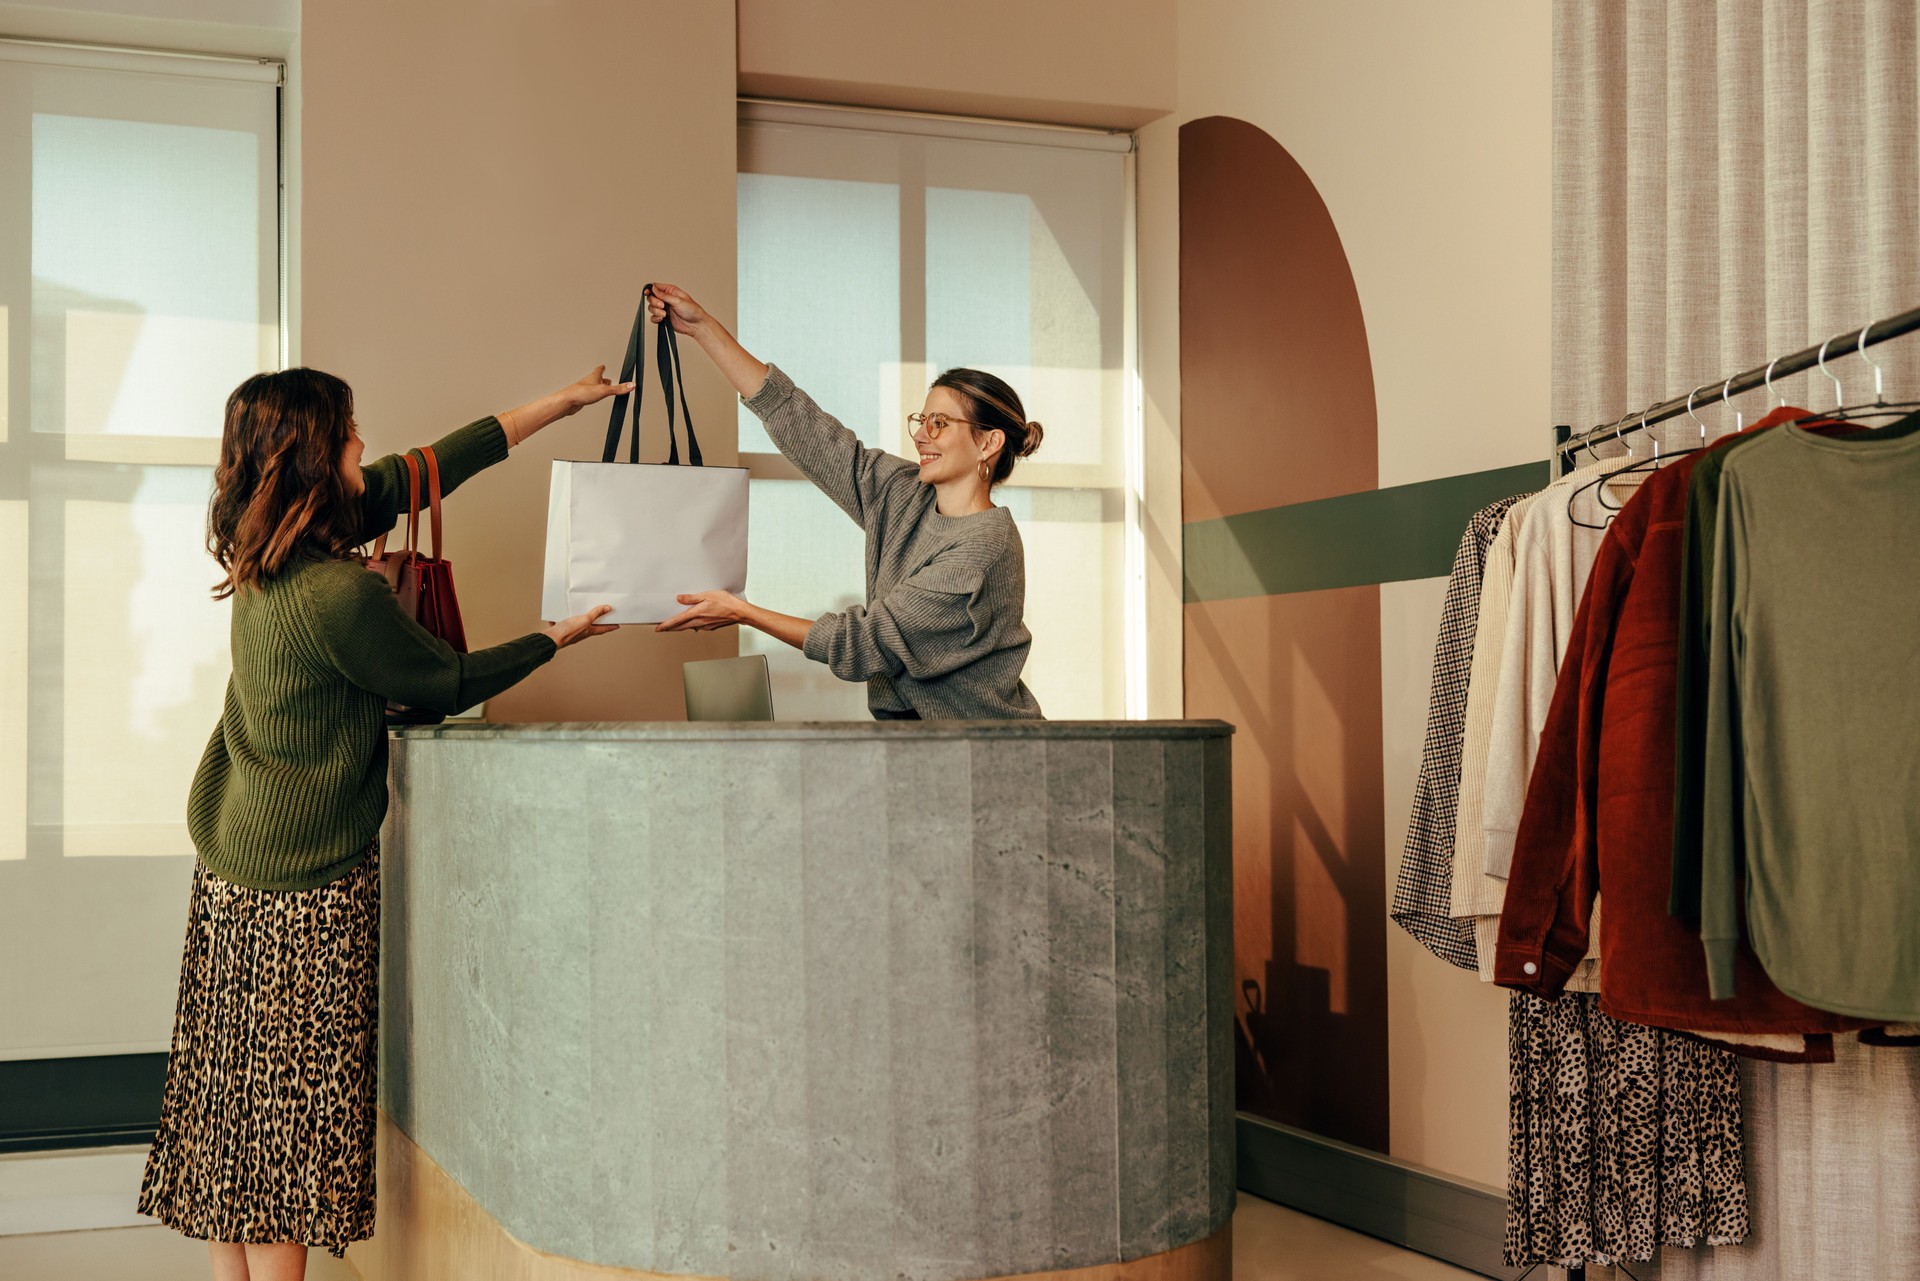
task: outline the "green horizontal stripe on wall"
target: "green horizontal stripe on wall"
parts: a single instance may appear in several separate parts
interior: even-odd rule
[[[1448,575],[1461,535],[1474,511],[1502,498],[1539,489],[1547,482],[1547,465],[1540,461],[1189,523],[1184,526],[1185,598],[1188,603],[1322,590]]]

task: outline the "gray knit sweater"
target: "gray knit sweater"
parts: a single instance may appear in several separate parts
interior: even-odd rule
[[[771,368],[763,386],[743,403],[760,419],[784,456],[864,529],[867,605],[821,616],[807,633],[803,651],[843,680],[868,682],[869,707],[877,714],[915,711],[924,719],[1041,718],[1039,704],[1020,678],[1032,640],[1024,624],[1024,553],[1017,527],[1004,507],[957,518],[939,514],[935,489],[920,482],[916,465],[880,450],[864,447],[856,435],[822,409],[777,368]]]

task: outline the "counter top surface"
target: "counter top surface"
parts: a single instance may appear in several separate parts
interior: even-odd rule
[[[1030,719],[981,721],[720,722],[656,722],[495,723],[475,721],[452,721],[437,725],[404,727],[394,732],[404,739],[538,739],[546,741],[751,741],[774,740],[921,739],[1109,740],[1122,739],[1180,740],[1226,738],[1233,734],[1234,726],[1219,720],[1037,721]]]

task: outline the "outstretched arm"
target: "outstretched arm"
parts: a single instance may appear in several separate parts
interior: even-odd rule
[[[631,393],[633,383],[615,384],[605,378],[605,365],[599,365],[588,375],[561,389],[497,416],[511,448],[553,422],[612,395]]]
[[[613,385],[604,378],[604,366],[597,366],[591,373],[562,389],[527,404],[466,426],[434,443],[433,448],[439,467],[443,497],[450,495],[469,478],[506,458],[510,448],[556,420],[609,396],[631,390],[632,384]],[[408,501],[407,475],[401,455],[389,455],[362,467],[363,490],[359,503],[359,541],[366,542],[394,528]]]
[[[744,625],[753,627],[797,649],[803,648],[813,620],[778,613],[752,604],[728,592],[710,591],[677,596],[677,602],[689,608],[655,628],[661,632],[715,630],[727,626]]]
[[[885,507],[886,494],[903,482],[916,483],[917,466],[888,452],[866,446],[857,434],[819,407],[782,372],[751,356],[720,323],[708,315],[685,291],[673,285],[655,284],[648,298],[649,313],[658,324],[670,314],[675,331],[694,337],[761,422],[782,454],[852,519],[866,529]]]

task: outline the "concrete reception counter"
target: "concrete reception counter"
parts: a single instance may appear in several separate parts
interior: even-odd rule
[[[451,725],[402,731],[392,743],[393,803],[382,856],[381,1161],[377,1236],[348,1255],[366,1278],[860,1278],[956,1281],[1025,1275],[1223,1280],[1231,1273],[1226,1231],[1234,1199],[1229,726],[1217,722]]]

